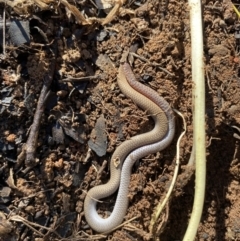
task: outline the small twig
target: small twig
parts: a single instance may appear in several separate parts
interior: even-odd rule
[[[31,169],[36,166],[39,162],[39,159],[36,160],[35,158],[34,163],[32,163],[29,167],[28,165],[25,169],[21,170],[21,173],[25,175],[31,171],[29,170],[33,170]]]
[[[10,219],[8,220],[12,221],[10,220],[14,221],[21,222],[31,229],[32,230],[42,237],[44,236],[44,234],[40,232],[32,226],[40,227],[43,228],[47,230],[51,230],[48,228],[35,223],[33,223],[17,215],[15,216],[10,217]]]
[[[158,238],[160,235],[163,231],[166,226],[168,218],[169,218],[169,203],[166,204],[165,213],[163,215],[162,220],[158,226],[157,228],[156,235]]]
[[[136,216],[126,221],[113,229],[109,232],[105,232],[101,234],[104,235],[109,233],[120,228],[121,227],[126,225],[127,224],[128,224],[138,218],[140,218],[140,216]]]
[[[35,232],[42,237],[43,237],[46,235],[42,233],[41,232],[34,228],[34,226],[40,228],[41,228],[48,231],[49,232],[53,233],[59,237],[59,234],[54,230],[50,228],[40,225],[36,223],[31,222],[25,219],[18,215],[15,215],[11,217],[10,216],[9,221],[13,220],[14,221],[21,222],[29,228]]]
[[[98,181],[101,177],[103,171],[106,167],[108,163],[107,160],[104,160],[99,170],[98,171],[97,175],[97,179]]]
[[[163,201],[159,202],[158,206],[157,206],[156,210],[153,214],[151,219],[149,229],[151,234],[156,235],[155,230],[156,230],[155,225],[156,227],[156,223],[162,211],[166,205],[169,200],[175,184],[176,182],[177,177],[180,164],[180,142],[183,136],[185,135],[186,131],[186,124],[185,120],[183,116],[179,111],[175,110],[174,111],[179,115],[180,115],[183,120],[183,126],[184,124],[183,131],[178,139],[177,144],[177,146],[176,151],[177,149],[176,158],[176,163],[174,171],[174,174],[172,179],[171,184],[165,197]]]
[[[42,24],[46,26],[48,26],[41,18],[36,15],[33,14],[32,17],[32,19],[35,19]]]
[[[82,14],[75,6],[68,3],[68,1],[64,0],[60,0],[60,4],[61,2],[75,17],[78,22],[83,25],[89,25],[90,23]]]
[[[42,30],[38,27],[36,26],[33,28],[37,29],[37,30],[39,33],[43,38],[46,43],[49,43],[49,41],[46,34],[42,31],[44,30]]]
[[[106,241],[106,235],[97,234],[95,235],[91,235],[81,230],[82,231],[80,231],[76,234],[72,234],[70,237],[66,238],[62,238],[61,241],[87,241],[96,240],[105,239]]]
[[[151,240],[151,235],[142,229],[136,227],[130,224],[126,224],[123,228],[124,228],[124,230],[132,232],[141,236],[142,237],[144,237],[144,240]],[[130,239],[131,240],[135,240],[129,233],[128,236]]]
[[[87,195],[91,197],[90,198],[96,202],[100,203],[104,203],[105,202],[97,199],[96,199],[89,195],[87,191],[83,190],[81,191],[83,192]]]
[[[150,65],[154,66],[160,69],[171,76],[173,76],[175,75],[169,72],[169,71],[164,68],[161,67],[160,64],[150,62],[150,61],[143,57],[138,55],[139,54],[137,54],[133,52],[128,53],[132,55],[133,55],[133,56],[138,58],[142,60]]]
[[[68,98],[70,99],[71,96],[75,90],[77,90],[73,85],[73,88],[69,94]]]
[[[60,82],[74,82],[83,81],[94,80],[100,77],[99,75],[95,75],[97,76],[93,76],[77,77],[72,77],[70,76],[66,78],[59,81]]]
[[[207,149],[211,144],[212,140],[221,140],[221,138],[211,137],[213,136],[211,136],[207,145],[206,146]]]
[[[207,83],[210,91],[213,92],[213,90],[210,83],[209,73],[207,69],[206,69],[205,73],[206,71]]]
[[[31,43],[30,46],[33,47],[42,47],[40,48],[47,46],[49,46],[53,44],[54,40],[51,41],[51,42],[43,44],[37,43]],[[37,51],[39,50],[35,49],[33,50]]]
[[[240,131],[240,128],[236,126],[232,125],[234,126],[230,126],[235,129],[236,129],[238,133],[234,133],[233,136],[235,138],[240,140],[240,134],[239,136]]]
[[[119,10],[122,5],[125,1],[123,1],[123,3],[119,2],[115,3],[114,7],[112,9],[106,17],[102,22],[102,26],[103,26],[109,23],[118,15],[119,11]]]
[[[223,8],[221,7],[219,7],[206,5],[205,4],[204,9],[215,10],[222,12],[223,10]]]
[[[45,106],[46,98],[49,92],[50,86],[52,82],[54,72],[55,68],[55,61],[52,61],[49,72],[45,77],[42,89],[39,98],[36,110],[31,128],[28,139],[26,143],[26,156],[25,163],[28,167],[34,165],[35,161],[35,155],[37,144],[39,130],[40,126],[41,118],[44,112]]]
[[[6,28],[6,14],[5,10],[6,6],[6,0],[5,0],[4,4],[3,15],[3,54],[5,58],[6,52],[6,44],[5,46],[6,41],[5,37],[7,36],[5,36],[6,30],[5,26]]]
[[[91,156],[91,152],[93,151],[89,148],[87,152],[87,154],[83,161],[83,163],[87,163],[89,159]]]
[[[236,8],[234,4],[232,6],[238,17],[240,18],[240,13],[237,8]]]

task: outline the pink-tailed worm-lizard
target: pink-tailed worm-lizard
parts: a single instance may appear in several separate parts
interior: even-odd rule
[[[118,77],[118,84],[123,94],[132,99],[138,106],[147,111],[148,115],[152,117],[155,123],[154,128],[149,132],[135,136],[128,140],[124,141],[121,145],[117,147],[111,159],[110,168],[111,177],[108,183],[94,187],[87,192],[84,204],[84,211],[86,219],[91,228],[98,232],[109,232],[122,223],[128,207],[128,187],[130,182],[131,168],[136,161],[148,155],[165,149],[171,142],[174,136],[175,130],[175,122],[173,112],[169,104],[152,89],[144,85],[137,81],[133,73],[129,64],[125,63],[120,65]],[[114,193],[119,186],[117,198],[114,208],[110,216],[104,219],[97,212],[97,200],[107,197]]]

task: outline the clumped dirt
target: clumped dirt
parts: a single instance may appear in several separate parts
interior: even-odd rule
[[[7,6],[6,10],[7,22],[12,18],[29,20],[31,42],[21,46],[14,46],[6,33],[6,55],[1,54],[0,105],[0,240],[33,240],[37,241],[50,240],[151,240],[149,233],[149,225],[154,208],[164,198],[172,178],[176,159],[176,142],[183,129],[182,119],[176,115],[177,128],[174,140],[165,150],[138,161],[133,168],[129,190],[129,207],[124,221],[133,220],[107,235],[96,234],[85,221],[83,210],[83,204],[87,191],[93,187],[109,180],[109,162],[116,147],[125,140],[151,129],[153,124],[150,118],[119,90],[116,80],[120,61],[124,53],[129,49],[134,72],[138,80],[154,89],[169,102],[172,107],[182,112],[187,124],[187,131],[180,145],[181,161],[181,168],[174,192],[158,223],[160,241],[182,240],[190,217],[194,195],[194,175],[188,174],[186,166],[190,157],[192,145],[192,103],[191,48],[188,3],[181,1],[140,0],[127,2],[111,22],[103,26],[95,21],[85,25],[76,23],[76,18],[61,4],[57,5],[50,4],[48,9],[41,10],[39,6],[22,4],[24,15],[19,13],[21,6],[16,7]],[[204,209],[196,240],[240,240],[240,204],[239,196],[240,122],[239,29],[239,20],[232,7],[232,2],[225,0],[221,2],[203,1],[204,46],[206,90],[206,116],[207,182]],[[102,10],[98,10],[91,1],[69,2],[83,12],[86,19],[93,17],[104,19],[108,15]],[[98,205],[99,213],[106,217],[112,210],[116,197],[115,193]],[[36,125],[33,121],[36,111],[40,113],[38,117],[39,125],[29,142],[29,136]],[[42,85],[46,87],[44,94]],[[29,146],[37,151],[29,150]]]

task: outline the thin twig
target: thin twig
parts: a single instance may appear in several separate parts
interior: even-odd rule
[[[128,224],[133,221],[137,219],[138,218],[140,218],[140,216],[136,216],[132,218],[119,225],[110,231],[111,232],[120,228],[121,227],[126,226],[124,225]],[[107,234],[110,232],[105,232],[103,233],[101,234],[103,235]]]
[[[106,167],[108,163],[107,160],[104,160],[101,166],[98,171],[97,175],[97,179],[98,181],[101,177],[102,173]]]
[[[51,85],[55,68],[55,60],[51,63],[49,72],[46,74],[42,88],[39,98],[36,110],[31,128],[28,139],[26,143],[26,157],[25,162],[26,166],[30,166],[34,165],[35,161],[35,155],[37,144],[39,130],[40,126],[41,118],[44,112],[46,99],[48,94],[49,94],[50,85]]]
[[[94,80],[100,77],[99,75],[95,75],[97,76],[93,76],[77,77],[72,77],[70,76],[64,79],[60,80],[60,82],[74,82],[83,81]]]
[[[91,156],[91,152],[93,151],[89,148],[87,152],[87,154],[83,161],[83,163],[87,163],[89,159]]]
[[[69,4],[68,1],[64,0],[60,0],[60,4],[61,2],[75,17],[77,21],[83,25],[87,25],[91,24],[88,19],[85,19],[85,18],[81,12],[73,5]]]
[[[152,233],[154,237],[155,235],[155,229],[156,223],[161,213],[169,200],[175,184],[176,182],[177,177],[180,164],[180,142],[183,136],[185,135],[186,131],[186,124],[185,120],[183,116],[179,111],[175,110],[174,111],[179,115],[180,115],[183,120],[183,131],[178,139],[176,149],[177,150],[176,157],[176,163],[174,171],[174,174],[172,179],[171,184],[165,197],[163,201],[159,202],[158,206],[157,206],[156,210],[153,214],[151,219],[149,229],[151,234]]]
[[[43,38],[46,43],[49,44],[49,41],[46,34],[42,31],[44,30],[42,30],[38,27],[36,26],[33,28],[37,29],[37,30],[39,33]]]
[[[87,241],[96,240],[105,239],[106,241],[106,235],[97,234],[95,235],[91,235],[81,230],[82,231],[80,231],[75,234],[74,232],[70,237],[66,238],[62,238],[61,241]]]
[[[175,75],[169,72],[169,71],[164,68],[161,67],[160,64],[150,62],[150,61],[143,57],[133,52],[128,53],[132,55],[133,55],[133,56],[138,58],[142,60],[150,65],[154,66],[160,69],[171,76],[173,76]]]
[[[32,226],[40,227],[43,228],[47,230],[51,230],[52,231],[50,228],[42,226],[36,223],[31,222],[21,217],[21,216],[16,215],[9,218],[11,219],[8,220],[13,221],[22,222],[24,224],[32,230],[42,237],[44,236],[44,234],[40,232]]]
[[[54,233],[56,235],[60,238],[59,235],[54,229],[46,227],[47,226],[43,226],[36,223],[31,222],[28,220],[18,215],[14,215],[9,218],[9,221],[12,221],[21,222],[33,231],[37,233],[39,235],[43,237],[46,235],[34,228],[35,227],[40,228],[46,230],[50,233]]]
[[[6,29],[6,14],[5,10],[6,6],[6,0],[5,0],[4,4],[3,15],[3,54],[5,58],[6,52],[6,47],[5,43],[6,45],[6,38],[5,40],[6,35],[5,37]]]
[[[205,4],[204,9],[215,10],[222,12],[223,10],[223,8],[221,7],[214,6],[206,5]]]

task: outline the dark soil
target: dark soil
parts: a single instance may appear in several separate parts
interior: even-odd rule
[[[135,219],[107,235],[98,235],[86,223],[83,211],[83,204],[87,191],[93,187],[109,180],[109,162],[116,147],[131,137],[149,130],[153,123],[143,110],[121,93],[116,82],[119,64],[123,54],[130,49],[134,72],[138,80],[154,89],[169,102],[172,107],[182,112],[187,124],[187,132],[180,144],[181,166],[178,180],[170,201],[157,224],[161,241],[182,240],[187,227],[192,208],[194,195],[194,174],[182,183],[182,177],[186,176],[186,165],[190,157],[192,145],[192,100],[191,49],[188,2],[172,0],[166,1],[150,0],[127,1],[111,22],[103,26],[95,20],[86,25],[76,23],[76,19],[61,3],[57,4],[50,0],[41,2],[49,6],[45,10],[30,1],[13,8],[7,4],[6,13],[7,22],[14,17],[19,20],[29,21],[30,41],[22,46],[15,46],[6,26],[6,54],[0,57],[0,207],[1,211],[0,240],[18,241],[69,240],[151,240],[149,233],[149,226],[153,210],[166,194],[172,177],[176,159],[176,146],[177,140],[183,130],[182,119],[176,115],[177,128],[174,140],[170,146],[160,153],[148,156],[135,164],[132,173],[129,194],[130,205],[124,221]],[[240,240],[240,188],[239,184],[240,174],[240,100],[239,51],[240,47],[239,20],[232,7],[232,2],[226,0],[222,2],[203,1],[204,46],[206,90],[206,120],[207,178],[206,195],[203,213],[196,240],[202,241],[219,240]],[[68,1],[79,9],[87,19],[95,18],[104,19],[108,15],[102,10],[98,10],[91,1]],[[116,194],[104,200],[98,209],[105,216],[111,212],[116,198]],[[38,114],[39,126],[32,120]]]

